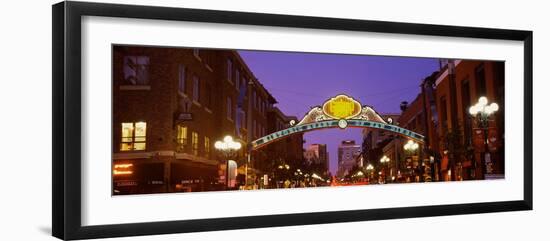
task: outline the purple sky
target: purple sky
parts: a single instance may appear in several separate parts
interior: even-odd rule
[[[400,113],[399,106],[401,101],[412,101],[419,92],[419,85],[421,80],[439,68],[438,59],[399,57],[368,56],[303,53],[257,51],[238,51],[258,79],[279,102],[277,106],[287,115],[293,115],[301,119],[312,106],[320,105],[329,98],[341,93],[353,96],[364,105],[371,105],[379,114],[390,113]],[[304,135],[307,145],[314,143],[327,144],[330,160],[330,170],[334,176],[337,169],[337,150],[339,143],[343,140],[355,140],[359,145],[362,141],[361,129],[349,128],[344,130],[336,129],[328,129],[309,132]]]

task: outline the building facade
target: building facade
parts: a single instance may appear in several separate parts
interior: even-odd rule
[[[401,136],[396,136],[394,141],[392,142],[393,146],[391,149],[394,153],[391,154],[396,158],[395,165],[398,173],[397,178],[406,182],[416,182],[428,180],[424,175],[428,166],[427,160],[425,153],[425,143],[416,143],[419,145],[414,148],[405,149],[405,145],[409,140]],[[398,125],[402,127],[420,134],[426,137],[427,129],[427,118],[425,108],[425,104],[423,92],[422,92],[410,103],[403,102],[401,105],[402,112],[398,121]]]
[[[381,130],[382,129],[366,128],[362,130],[363,141],[362,146],[362,165],[359,166],[365,167],[370,164],[378,169],[380,168],[380,160],[383,155],[388,155],[389,150],[394,150],[386,146],[398,135],[393,132]],[[381,114],[381,117],[385,120],[395,125],[398,125],[398,121],[400,117],[400,114],[394,113],[387,114]],[[391,158],[394,161],[398,161],[398,159]],[[388,165],[394,165],[396,164],[390,163]],[[398,155],[393,153],[390,155]]]
[[[447,60],[440,70],[425,78],[420,85],[420,93],[411,103],[403,102],[401,106],[402,111],[396,124],[425,136],[424,143],[419,143],[419,147],[415,149],[404,149],[407,140],[400,136],[392,136],[390,141],[381,141],[384,146],[382,155],[395,158],[395,165],[399,177],[407,178],[411,181],[469,180],[476,179],[503,178],[504,172],[504,63],[496,61]],[[480,125],[479,121],[469,113],[470,107],[478,102],[482,96],[487,98],[489,103],[496,103],[500,107],[498,111],[490,117],[486,128]],[[375,130],[367,129],[363,131],[367,145],[372,145]]]
[[[268,161],[263,162],[263,164],[258,164],[257,167],[263,173],[269,173],[280,165],[289,165],[293,167],[300,166],[303,162],[303,133],[298,133],[287,137],[277,142],[271,144],[260,150],[265,151]],[[293,116],[286,116],[280,109],[275,106],[270,106],[268,109],[267,133],[265,135],[289,128],[291,120],[297,122],[297,118]]]
[[[392,137],[393,133],[379,129],[366,128],[362,130],[363,141],[362,146],[365,155],[370,150],[375,149],[383,141],[388,138]],[[397,124],[398,120],[399,120],[400,114],[395,113],[391,114],[381,114],[381,116],[385,121],[391,120],[392,124]]]
[[[323,175],[327,175],[329,170],[329,157],[326,144],[310,144],[305,148],[304,155],[304,161],[306,161],[308,165],[316,166],[315,167],[319,170],[315,170],[320,174]]]
[[[241,180],[244,175],[243,168],[248,161],[251,167],[267,160],[265,153],[249,153],[247,143],[254,139],[267,134],[268,122],[268,109],[277,102],[253,74],[236,51],[178,48],[163,48],[132,46],[113,46],[113,103],[112,108],[113,194],[222,190],[226,188],[225,181],[225,163],[212,144],[229,134],[243,143],[243,148],[232,158],[238,163]]]
[[[425,136],[425,143],[419,143],[419,148],[413,150],[403,148],[406,142],[402,137],[396,137],[399,141],[388,142],[384,148],[384,154],[396,156],[402,164],[396,164],[401,174],[405,174],[412,177],[411,181],[469,180],[473,179],[502,178],[504,174],[504,63],[495,61],[450,60],[445,63],[440,70],[425,78],[420,85],[421,90],[418,96],[409,104],[402,105],[402,112],[398,120],[398,125]],[[489,119],[486,138],[480,124],[469,112],[469,108],[477,102],[481,96],[486,97],[490,103],[497,103],[501,108]],[[400,144],[402,148],[397,148]]]
[[[337,177],[341,178],[348,174],[350,170],[352,170],[354,166],[359,166],[358,161],[361,154],[361,145],[356,144],[354,140],[346,140],[342,141],[338,148],[338,164]]]
[[[440,174],[449,180],[459,180],[478,179],[494,177],[498,178],[504,176],[504,124],[505,104],[504,99],[505,95],[504,88],[504,62],[494,61],[470,61],[450,60],[446,65],[441,74],[436,80],[435,84],[436,92],[436,103],[439,122],[437,129],[439,140],[439,151],[442,157]],[[489,103],[497,103],[500,107],[498,111],[490,117],[488,127],[487,145],[484,145],[485,139],[481,125],[469,114],[469,108],[478,102],[481,96],[488,98]]]

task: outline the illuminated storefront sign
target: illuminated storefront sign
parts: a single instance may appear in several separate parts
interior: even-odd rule
[[[133,174],[133,169],[132,171],[133,164],[129,163],[127,164],[115,164],[113,170],[113,175],[118,175],[116,176],[125,175],[129,175]]]

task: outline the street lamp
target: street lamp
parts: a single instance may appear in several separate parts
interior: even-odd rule
[[[419,147],[419,144],[413,141],[414,140],[410,140],[404,145],[404,149],[407,151],[415,152]]]
[[[488,135],[489,119],[492,114],[498,111],[499,107],[497,103],[488,104],[488,101],[486,97],[483,96],[479,98],[478,103],[477,103],[469,108],[469,112],[473,117],[477,119],[478,126],[483,129],[484,137],[484,151],[483,156],[485,159],[488,152]],[[482,179],[485,179],[486,165],[485,160],[482,160]],[[490,156],[489,161],[490,163]]]
[[[373,174],[374,167],[373,166],[371,163],[369,163],[366,168],[367,171],[369,175],[369,178],[368,179],[370,185],[370,179],[372,178]]]
[[[390,162],[390,158],[385,155],[380,159],[380,161],[382,164],[386,164],[386,163]]]
[[[365,177],[364,173],[361,171],[360,171],[356,172],[356,173],[352,175],[352,178],[355,178],[360,179]]]
[[[404,146],[404,150],[411,155],[411,159],[415,155],[417,150],[418,150],[419,146],[419,144],[418,143],[413,141],[414,140],[408,140],[406,144]],[[421,168],[421,164],[420,166],[419,164],[417,168]],[[416,172],[416,171],[417,170],[413,171]],[[416,177],[415,178],[416,180]]]
[[[224,137],[223,141],[216,141],[214,145],[217,150],[221,153],[226,160],[226,189],[229,185],[229,164],[230,158],[234,157],[241,148],[242,146],[240,142],[233,141],[233,137],[232,137],[228,135]]]
[[[386,173],[386,169],[385,171],[384,165],[388,164],[390,162],[390,158],[385,155],[380,159],[380,162],[383,166],[384,170],[383,168],[384,172],[384,179],[383,178],[384,184],[386,180],[385,179],[386,179],[385,175]]]
[[[368,171],[372,171],[374,169],[373,165],[369,163],[367,167],[366,168]]]

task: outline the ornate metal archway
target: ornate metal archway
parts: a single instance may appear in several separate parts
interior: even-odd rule
[[[302,119],[299,123],[290,123],[291,127],[267,135],[251,142],[252,150],[256,150],[262,147],[296,133],[306,132],[318,129],[333,128],[337,128],[344,129],[349,127],[362,128],[372,128],[390,131],[415,140],[420,143],[424,143],[424,136],[404,128],[392,124],[393,120],[385,120],[373,109],[369,106],[363,106],[353,98],[346,95],[338,95],[326,101],[322,106],[313,107]]]

